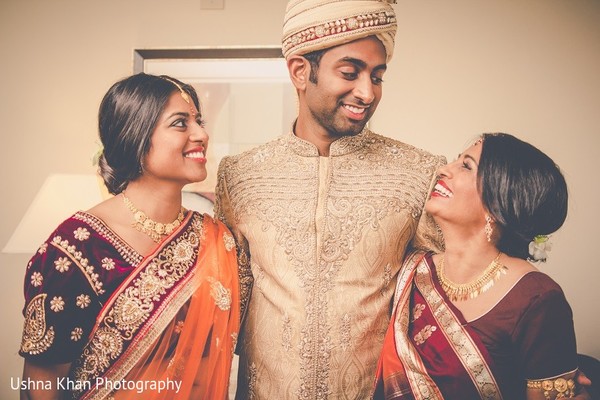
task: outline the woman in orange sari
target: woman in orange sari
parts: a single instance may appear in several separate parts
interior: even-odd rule
[[[567,187],[561,171],[550,158],[533,146],[507,134],[485,134],[455,161],[439,169],[439,178],[424,209],[435,218],[444,235],[446,252],[439,254],[415,252],[407,258],[398,278],[393,313],[379,363],[375,399],[549,399],[574,397],[577,393],[577,355],[571,310],[560,287],[549,277],[538,270],[530,261],[544,261],[549,247],[548,236],[561,227],[567,215]]]
[[[22,398],[123,399],[127,398],[202,399],[225,399],[227,395],[232,357],[239,328],[239,290],[235,243],[225,225],[208,216],[184,209],[181,204],[183,186],[206,178],[206,150],[208,143],[196,93],[192,87],[169,77],[138,74],[116,83],[106,94],[99,109],[99,132],[104,149],[99,159],[99,171],[113,197],[86,211],[80,211],[60,224],[31,260],[27,268],[25,283],[25,323],[20,353],[25,359],[22,387]]]

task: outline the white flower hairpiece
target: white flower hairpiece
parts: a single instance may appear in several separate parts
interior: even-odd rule
[[[98,166],[99,164],[99,160],[104,151],[104,146],[100,143],[97,142],[98,148],[98,150],[93,154],[92,159],[92,165],[94,166]]]
[[[550,236],[546,235],[536,235],[533,239],[529,244],[529,260],[536,262],[545,262],[548,256],[547,252],[551,251],[552,244],[549,240]]]

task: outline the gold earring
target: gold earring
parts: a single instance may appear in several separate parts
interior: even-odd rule
[[[485,223],[484,231],[488,242],[491,242],[492,232],[493,234],[493,229],[491,225],[492,219],[489,215],[486,214],[485,217],[486,225]]]

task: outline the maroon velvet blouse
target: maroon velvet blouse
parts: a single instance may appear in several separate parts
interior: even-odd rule
[[[524,399],[526,380],[538,379],[552,377],[569,372],[577,368],[577,353],[572,311],[559,285],[548,276],[540,272],[530,272],[523,277],[492,310],[481,317],[468,323],[477,333],[493,359],[493,371],[505,399]]]
[[[109,228],[104,222],[92,215],[83,212],[79,212],[60,224],[31,259],[26,269],[24,283],[25,305],[23,312],[25,318],[20,355],[39,363],[54,364],[71,362],[80,355],[103,304],[107,301],[113,292],[141,261],[142,257]]]

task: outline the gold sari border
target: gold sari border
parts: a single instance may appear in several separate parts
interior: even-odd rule
[[[198,288],[192,284],[188,285],[189,281],[194,280],[195,274],[191,273],[181,284],[185,287],[181,290],[178,290],[162,302],[166,304],[155,311],[156,317],[150,318],[144,326],[140,329],[138,333],[115,363],[101,376],[107,381],[119,381],[125,378],[130,371],[134,368],[138,361],[148,350],[162,334],[164,330],[171,322],[183,305],[190,299]],[[99,388],[94,386],[94,390],[91,394],[101,399],[105,398],[111,393],[111,389],[105,386]]]
[[[482,399],[502,399],[501,392],[490,368],[486,362],[480,350],[447,303],[443,296],[438,291],[434,283],[430,268],[425,258],[416,266],[415,284],[427,302],[440,329],[446,338],[471,378]]]
[[[396,293],[398,294],[399,288],[404,288],[398,295],[398,306],[395,311],[394,330],[399,333],[395,335],[396,350],[405,370],[406,375],[416,400],[438,400],[443,398],[443,397],[438,387],[428,374],[426,369],[418,353],[408,335],[409,320],[410,312],[409,308],[410,304],[410,297],[412,284],[410,284],[414,276],[417,265],[421,263],[424,258],[424,253],[417,252],[410,255],[405,262],[399,275]]]
[[[181,307],[194,294],[195,286],[189,284],[193,277],[199,254],[197,249],[203,244],[205,239],[203,217],[195,213],[190,213],[183,224],[170,236],[161,243],[154,252],[143,260],[113,294],[103,308],[88,342],[79,360],[74,364],[73,373],[75,380],[82,382],[89,382],[98,377],[107,374],[113,377],[124,377],[136,363],[136,355],[142,355],[159,336]],[[107,389],[95,388],[91,386],[81,385],[81,392],[77,394],[83,399],[96,398],[108,395]]]

